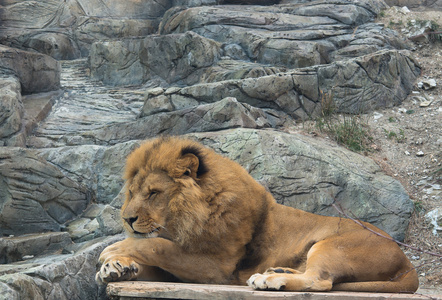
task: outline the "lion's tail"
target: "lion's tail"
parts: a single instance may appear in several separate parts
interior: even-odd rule
[[[332,290],[342,291],[367,292],[402,293],[414,293],[418,289],[419,283],[417,273],[415,269],[407,271],[403,276],[395,280],[387,281],[380,281],[358,282],[346,282],[333,285]]]

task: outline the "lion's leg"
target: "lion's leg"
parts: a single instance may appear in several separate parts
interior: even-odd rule
[[[264,274],[284,273],[291,274],[301,274],[303,273],[299,271],[291,268],[279,267],[275,267],[277,268],[270,268],[266,270]]]
[[[333,284],[331,279],[324,279],[320,278],[319,274],[312,273],[312,274],[305,273],[301,274],[292,274],[283,272],[285,273],[256,274],[251,276],[249,280],[247,281],[248,285],[255,289],[264,290],[281,290],[304,291],[327,291],[331,290]]]

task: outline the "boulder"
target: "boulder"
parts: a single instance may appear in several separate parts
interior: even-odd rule
[[[187,8],[173,8],[166,12],[159,29],[161,34],[182,33],[189,31],[193,31],[205,37],[222,43],[239,45],[247,55],[249,59],[255,62],[281,67],[296,68],[328,63],[344,57],[343,53],[348,52],[347,58],[355,56],[355,45],[359,45],[360,55],[366,54],[381,50],[394,48],[401,49],[405,46],[395,33],[377,24],[370,23],[379,12],[387,7],[383,1],[361,1],[357,3],[346,1],[317,1],[305,2],[300,3],[291,3],[264,8],[259,6],[208,6]],[[334,52],[342,51],[340,56]]]
[[[49,55],[58,59],[71,59],[88,55],[91,44],[99,39],[103,39],[152,34],[157,30],[161,18],[164,13],[172,4],[170,0],[149,0],[145,1],[133,0],[128,1],[118,0],[91,1],[81,0],[70,0],[66,1],[52,0],[33,1],[29,0],[22,1],[12,0],[2,4],[0,16],[0,22],[5,26],[0,31],[0,40],[1,44],[25,50],[32,50]]]
[[[101,252],[105,247],[111,244],[123,239],[123,235],[102,238],[72,246],[63,248],[63,253],[31,259],[24,262],[0,265],[0,300],[37,299],[58,300],[81,299],[106,299],[105,292],[105,286],[99,286],[95,283],[96,263]]]
[[[125,157],[140,144],[136,141],[132,141],[127,143],[120,143],[111,147],[100,146],[94,145],[74,146],[41,149],[37,151],[38,155],[60,168],[68,178],[76,182],[80,182],[93,195],[97,203],[109,204],[120,191],[123,183],[122,177],[125,161]]]
[[[240,129],[208,133],[196,133],[190,135],[216,151],[234,160],[244,167],[251,175],[268,189],[279,203],[323,215],[342,216],[333,205],[340,207],[350,216],[369,222],[384,230],[398,240],[404,239],[414,206],[407,193],[399,181],[382,173],[378,165],[368,158],[319,139],[297,134],[291,134],[269,130]]]
[[[192,132],[212,131],[236,127],[261,128],[279,127],[284,125],[287,119],[287,115],[281,112],[270,110],[266,111],[237,101],[236,99],[227,97],[215,103],[203,104],[195,106],[196,101],[189,101],[185,96],[174,95],[168,100],[174,111],[152,114],[152,108],[146,105],[139,118],[132,121],[118,122],[111,122],[91,130],[77,131],[63,131],[63,127],[68,127],[61,118],[58,123],[51,124],[56,132],[49,129],[44,132],[36,132],[40,137],[33,137],[33,144],[44,145],[47,137],[59,146],[66,145],[113,145],[130,141],[144,139],[163,134],[177,135]],[[151,101],[155,102],[155,98],[149,98],[146,103]]]
[[[353,114],[365,113],[379,108],[388,107],[399,104],[411,91],[414,81],[420,73],[420,68],[415,60],[410,57],[407,51],[386,50],[344,61],[340,61],[326,65],[321,65],[255,78],[248,78],[241,80],[227,80],[218,82],[197,84],[192,86],[157,93],[153,99],[161,98],[163,103],[172,103],[173,99],[186,98],[190,102],[200,102],[204,103],[217,101],[226,97],[235,97],[238,101],[262,108],[270,108],[280,110],[296,118],[303,119],[320,116],[322,109],[327,109],[324,105],[332,106],[334,111]],[[324,97],[328,97],[332,103],[324,103]]]
[[[60,78],[61,66],[59,62],[49,56],[33,52],[23,51],[0,45],[0,71],[16,76],[20,81],[22,93],[30,93],[43,92],[60,89]]]
[[[50,254],[71,245],[72,241],[69,234],[66,232],[49,232],[47,233],[41,233],[15,237],[8,237],[0,238],[0,251],[1,255],[0,264],[7,264],[28,259],[34,258],[32,257]]]
[[[210,132],[192,133],[187,135],[199,140],[206,145],[236,161],[248,170],[252,176],[269,189],[279,203],[316,213],[327,215],[340,215],[333,204],[341,206],[347,214],[372,223],[386,231],[398,240],[403,240],[413,208],[413,204],[404,189],[397,180],[383,174],[378,166],[370,159],[320,139],[307,137],[300,134],[290,134],[272,130],[239,128]],[[108,156],[99,155],[93,160],[105,162],[108,166],[92,164],[94,172],[79,172],[83,167],[91,165],[90,160],[79,155],[71,158],[70,153],[82,153],[81,149],[92,148],[92,146],[69,147],[45,150],[47,159],[60,166],[68,173],[75,173],[84,176],[83,180],[92,182],[101,179],[97,193],[103,203],[112,204],[100,213],[99,221],[100,227],[108,220],[114,220],[118,214],[114,208],[120,208],[124,195],[119,193],[123,185],[122,176],[126,154],[139,145],[141,141],[133,141],[109,147],[102,146],[100,152],[106,149]],[[120,225],[115,229],[108,229],[116,233]],[[105,194],[103,187],[107,187]]]
[[[91,196],[85,187],[63,175],[59,169],[38,156],[31,150],[7,147],[9,148],[0,148],[0,236],[7,235],[18,235],[50,231],[60,231],[66,221],[73,219],[85,209],[91,200]]]
[[[16,133],[21,129],[22,125],[22,119],[24,112],[22,100],[21,96],[21,92],[20,83],[17,77],[10,75],[11,76],[4,75],[0,75],[0,93],[1,97],[0,106],[0,145],[8,144],[6,140],[7,138]]]
[[[152,36],[142,39],[132,39],[121,41],[107,41],[94,43],[91,48],[90,59],[91,76],[96,79],[101,81],[106,84],[116,85],[139,84],[143,83],[155,76],[159,76],[168,82],[180,82],[184,81],[187,84],[193,84],[199,81],[203,69],[215,64],[220,57],[220,44],[212,40],[204,38],[192,32],[182,34],[175,34],[164,36]]]

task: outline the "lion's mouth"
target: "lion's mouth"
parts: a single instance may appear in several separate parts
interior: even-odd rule
[[[145,237],[156,237],[158,232],[160,231],[160,228],[158,227],[156,228],[155,228],[149,232],[141,232],[134,230],[133,233],[134,234],[138,236]]]

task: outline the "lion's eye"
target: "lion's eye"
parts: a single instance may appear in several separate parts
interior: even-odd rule
[[[148,197],[148,199],[151,199],[159,193],[156,191],[151,191]]]
[[[188,169],[182,174],[185,176],[190,176],[191,175],[191,171]]]

